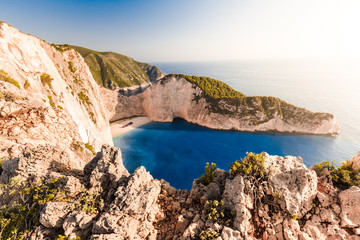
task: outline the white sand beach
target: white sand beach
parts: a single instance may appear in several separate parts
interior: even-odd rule
[[[110,124],[110,126],[112,137],[115,137],[121,135],[138,127],[147,123],[151,122],[151,120],[147,117],[133,117],[135,118],[131,118],[117,121]]]

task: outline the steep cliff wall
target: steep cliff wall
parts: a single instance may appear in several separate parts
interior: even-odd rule
[[[216,129],[247,131],[271,131],[295,133],[310,134],[335,135],[339,133],[340,129],[338,122],[333,115],[326,113],[314,113],[287,103],[275,97],[250,97],[242,96],[239,92],[239,96],[225,98],[209,96],[198,84],[188,80],[186,76],[178,75],[169,75],[160,80],[140,94],[130,97],[118,96],[118,102],[116,109],[111,118],[112,120],[137,115],[147,115],[151,120],[163,122],[170,122],[175,118],[182,118],[189,122]]]
[[[35,145],[42,144],[56,145],[62,148],[66,148],[81,155],[83,150],[87,151],[86,146],[90,149],[92,144],[97,151],[105,143],[112,144],[111,133],[98,87],[82,57],[74,50],[70,48],[63,48],[51,45],[33,36],[21,32],[6,23],[1,23],[0,28],[0,131],[0,139],[2,147],[2,155],[13,155],[19,150],[19,146],[27,144]],[[84,143],[88,143],[85,147]]]

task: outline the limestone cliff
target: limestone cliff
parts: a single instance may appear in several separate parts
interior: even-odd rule
[[[73,49],[49,44],[33,36],[24,33],[3,22],[0,27],[0,134],[1,156],[16,156],[27,143],[33,146],[49,144],[64,149],[74,155],[73,159],[85,154],[93,145],[95,150],[99,150],[103,143],[113,144],[108,122],[102,100],[99,94],[98,86],[94,80],[83,58]]]
[[[226,85],[215,80],[207,83],[205,79],[203,88],[196,82],[189,80],[191,77],[183,75],[168,75],[161,79],[142,93],[131,97],[126,97],[119,95],[117,102],[109,103],[112,110],[108,113],[112,120],[134,116],[147,115],[151,120],[163,122],[170,122],[175,118],[182,118],[189,122],[210,128],[216,129],[231,130],[248,131],[252,132],[257,131],[271,131],[308,134],[333,135],[339,134],[340,128],[338,123],[333,115],[326,113],[314,113],[302,108],[297,107],[279,99],[274,97],[247,97]],[[226,86],[213,90],[217,95],[205,91],[206,86],[212,84],[222,84]],[[108,93],[106,94],[115,100],[115,93]],[[223,88],[229,89],[229,94],[221,92]]]

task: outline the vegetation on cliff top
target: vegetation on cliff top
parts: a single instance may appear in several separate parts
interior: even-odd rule
[[[329,172],[329,177],[333,183],[335,187],[337,187],[341,189],[346,189],[351,187],[352,186],[360,186],[360,168],[356,166],[353,165],[353,162],[349,161],[345,161],[340,163],[340,166],[334,166],[334,162],[332,162],[324,161],[320,163],[315,165],[316,167],[315,171],[316,170],[318,174],[324,169],[327,169]]]
[[[183,78],[192,83],[195,84],[203,90],[205,94],[209,96],[210,97],[217,99],[228,98],[240,98],[245,97],[245,95],[235,90],[231,87],[225,83],[218,80],[207,77],[201,76],[202,77],[196,76],[192,76],[181,74],[170,74],[165,77],[166,80],[172,77],[181,78]]]
[[[118,53],[108,52],[99,52],[92,50],[76,46],[70,46],[81,54],[89,67],[92,74],[95,80],[98,84],[110,89],[117,87],[126,87],[135,86],[143,83],[156,81],[163,74],[160,69],[155,66],[149,64],[138,62],[131,58]]]
[[[258,125],[268,121],[276,116],[280,116],[284,121],[290,124],[306,124],[317,125],[321,124],[323,120],[330,119],[333,115],[326,113],[315,113],[303,108],[297,107],[282,100],[280,98],[268,96],[247,96],[235,90],[228,85],[218,80],[206,77],[189,76],[182,74],[170,74],[163,78],[164,81],[174,77],[177,78],[182,78],[202,89],[203,94],[194,96],[194,100],[197,102],[202,98],[204,98],[208,104],[208,109],[214,113],[218,113],[223,115],[236,116],[240,118],[247,117],[247,120],[253,125]],[[260,112],[267,117],[258,117]]]

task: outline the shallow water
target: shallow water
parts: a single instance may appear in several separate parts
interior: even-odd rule
[[[265,151],[274,155],[291,155],[302,156],[307,167],[324,160],[333,160],[337,163],[348,159],[360,149],[360,94],[358,94],[360,87],[360,70],[358,63],[354,62],[347,63],[321,62],[297,62],[240,61],[236,62],[180,63],[155,63],[165,72],[170,72],[209,76],[223,81],[247,95],[269,95],[279,97],[293,104],[314,111],[329,112],[335,115],[339,121],[342,129],[339,137],[309,136],[301,135],[245,133],[212,130],[186,123],[181,120],[177,120],[173,123],[150,123],[114,139],[114,144],[122,149],[125,167],[131,172],[138,166],[143,165],[150,171],[155,178],[162,178],[168,181],[175,187],[191,189],[193,179],[197,178],[203,173],[206,162],[215,162],[219,168],[228,169],[230,163],[245,156],[246,152],[253,152],[258,153]]]

